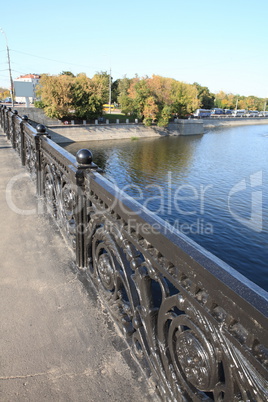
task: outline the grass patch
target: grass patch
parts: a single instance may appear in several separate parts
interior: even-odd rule
[[[116,123],[117,118],[119,121],[119,123],[126,123],[126,119],[130,120],[129,121],[129,123],[135,123],[135,117],[129,116],[122,114],[116,114],[110,113],[112,114],[106,113],[102,115],[105,120],[108,119],[110,123]]]
[[[139,140],[139,137],[136,137],[135,136],[131,137],[131,139],[132,141]]]

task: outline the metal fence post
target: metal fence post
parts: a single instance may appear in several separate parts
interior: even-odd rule
[[[21,162],[24,167],[26,162],[25,147],[25,139],[24,126],[24,122],[26,122],[28,121],[28,117],[25,115],[21,116],[22,120],[20,123],[21,142]]]
[[[10,106],[9,108],[6,109],[5,116],[5,132],[8,139],[9,141],[10,139],[10,128],[9,113],[11,110]]]
[[[3,119],[4,107],[2,104],[0,107],[0,124],[3,129]]]
[[[76,263],[79,268],[84,268],[86,265],[85,234],[86,228],[86,198],[84,192],[85,188],[84,187],[85,175],[86,169],[95,168],[96,165],[92,163],[93,156],[91,151],[87,149],[82,149],[77,152],[76,157],[77,164],[76,179],[77,190],[76,199]]]
[[[35,138],[36,158],[36,187],[38,197],[43,195],[43,177],[42,170],[41,149],[41,137],[46,134],[46,128],[43,124],[39,124],[36,126],[37,134]]]
[[[18,115],[18,111],[16,110],[14,110],[11,116],[11,123],[10,132],[11,136],[10,134],[10,138],[12,145],[12,146],[15,150],[16,145],[15,132],[15,116]]]

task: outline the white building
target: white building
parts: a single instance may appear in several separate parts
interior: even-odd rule
[[[29,74],[21,76],[20,77],[14,80],[15,94],[16,95],[16,87],[21,89],[17,91],[19,96],[16,96],[15,97],[15,101],[21,103],[26,103],[26,106],[29,106],[29,103],[33,103],[36,97],[35,94],[36,85],[39,83],[41,76],[36,74]],[[33,85],[25,85],[24,87],[19,85],[21,84],[15,84],[19,82],[26,82],[31,84]],[[29,96],[30,93],[33,96]],[[25,93],[22,92],[25,91]]]

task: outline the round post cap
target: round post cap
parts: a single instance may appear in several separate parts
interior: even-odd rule
[[[42,124],[38,124],[36,127],[37,132],[41,134],[44,134],[46,131],[46,127]]]
[[[76,154],[76,160],[79,165],[89,165],[91,164],[93,159],[93,155],[91,151],[87,149],[80,149]]]
[[[21,119],[27,121],[28,120],[28,116],[26,115],[24,115],[20,118],[23,118]]]

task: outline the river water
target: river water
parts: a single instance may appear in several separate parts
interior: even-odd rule
[[[134,140],[98,141],[65,145],[66,150],[74,154],[81,148],[92,149],[94,162],[104,169],[106,175],[120,187],[152,211],[224,261],[268,292],[268,125],[255,125],[214,129],[201,136],[151,138]]]

